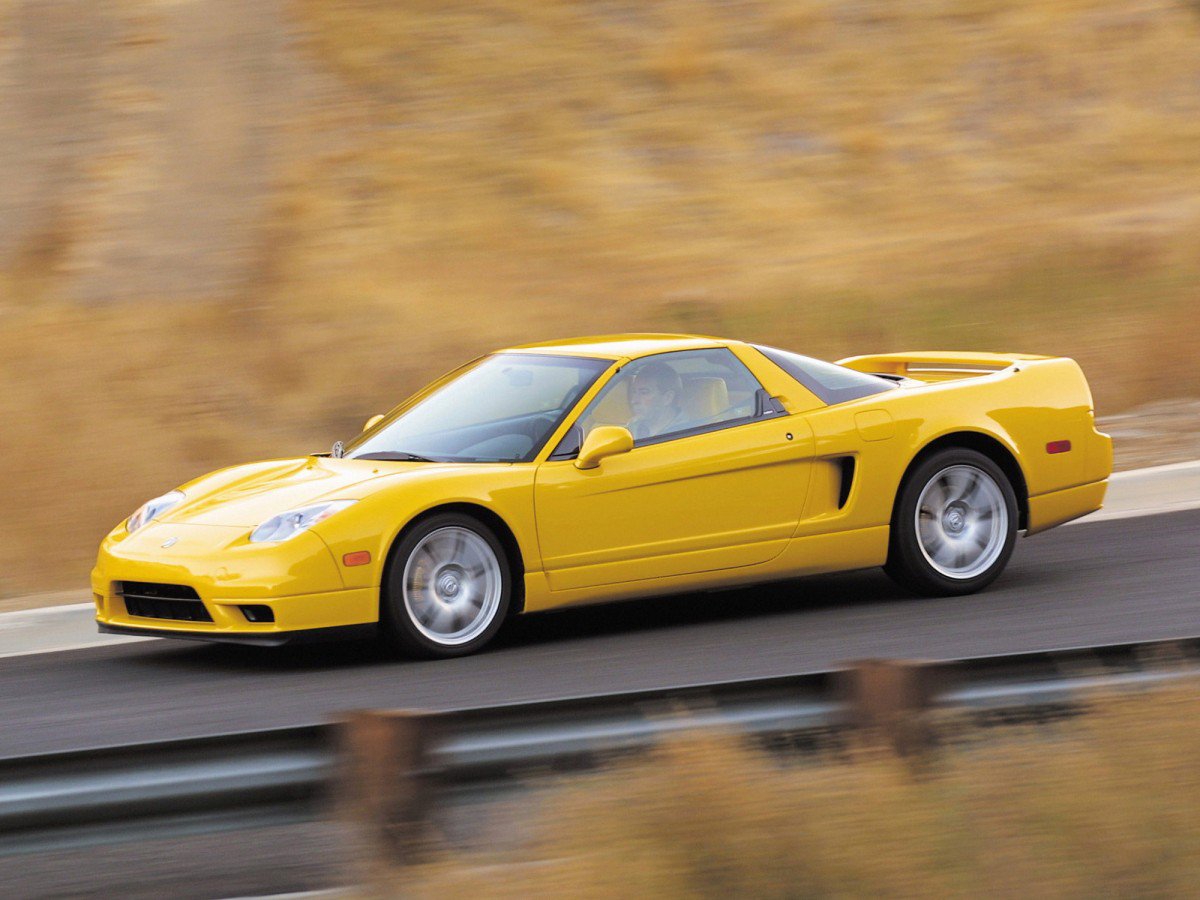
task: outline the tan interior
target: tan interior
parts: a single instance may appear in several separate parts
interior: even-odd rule
[[[629,389],[627,381],[621,385],[617,385],[603,396],[595,407],[588,415],[584,424],[588,429],[602,425],[615,425],[626,426],[632,416],[628,398]]]
[[[693,376],[683,379],[683,395],[680,400],[683,411],[683,418],[688,422],[700,422],[718,416],[731,406],[727,384],[723,378],[715,376]],[[585,427],[589,429],[601,425],[627,425],[632,416],[628,398],[628,382],[607,392],[587,417]]]
[[[683,384],[683,395],[681,403],[685,420],[689,422],[701,421],[718,416],[730,406],[727,384],[723,378],[715,376],[686,378]]]

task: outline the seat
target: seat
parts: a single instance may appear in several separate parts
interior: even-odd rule
[[[709,420],[714,420],[730,407],[727,384],[723,378],[714,376],[696,376],[684,380],[682,401],[683,415],[688,422],[705,423]]]
[[[616,425],[625,426],[633,415],[629,403],[629,387],[628,383],[622,383],[607,391],[587,417],[586,425],[589,429],[602,425]]]

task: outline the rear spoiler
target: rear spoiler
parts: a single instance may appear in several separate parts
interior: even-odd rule
[[[1004,354],[980,352],[926,351],[852,357],[840,360],[838,364],[861,372],[902,376],[916,375],[920,373],[942,373],[983,374],[1001,371],[1024,361],[1043,360],[1053,357],[1025,354]]]

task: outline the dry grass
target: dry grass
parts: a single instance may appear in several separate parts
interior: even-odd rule
[[[0,595],[83,584],[97,538],[139,502],[202,470],[254,457],[323,448],[424,381],[475,353],[506,343],[601,331],[689,330],[771,341],[826,357],[910,347],[997,349],[1073,354],[1088,370],[1102,414],[1158,397],[1200,394],[1196,309],[1200,287],[1200,14],[1183,0],[858,3],[764,0],[741,3],[392,3],[379,0],[295,0],[288,6],[306,64],[338,88],[297,120],[259,126],[281,146],[269,210],[244,242],[252,273],[235,293],[187,306],[140,294],[105,307],[68,304],[102,257],[72,249],[103,244],[91,194],[63,200],[0,266],[0,419],[9,456],[0,491],[18,512],[0,522]],[[113,197],[155,188],[131,182]]]
[[[863,747],[847,758],[786,765],[732,739],[695,738],[667,744],[653,758],[579,780],[552,800],[537,819],[538,840],[517,850],[443,859],[394,874],[397,897],[863,897],[1180,897],[1193,895],[1200,875],[1200,728],[1200,694],[1192,684],[1187,689],[1109,700],[1076,724],[969,741],[944,753],[920,775],[890,755]],[[511,813],[523,824],[533,813],[523,806]]]

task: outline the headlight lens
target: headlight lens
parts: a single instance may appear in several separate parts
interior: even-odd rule
[[[181,502],[185,495],[176,489],[147,502],[140,507],[128,518],[126,526],[128,532],[132,533]]]
[[[253,542],[277,542],[287,540],[319,523],[339,511],[353,504],[355,500],[334,500],[290,510],[268,519],[252,531],[249,540]]]

